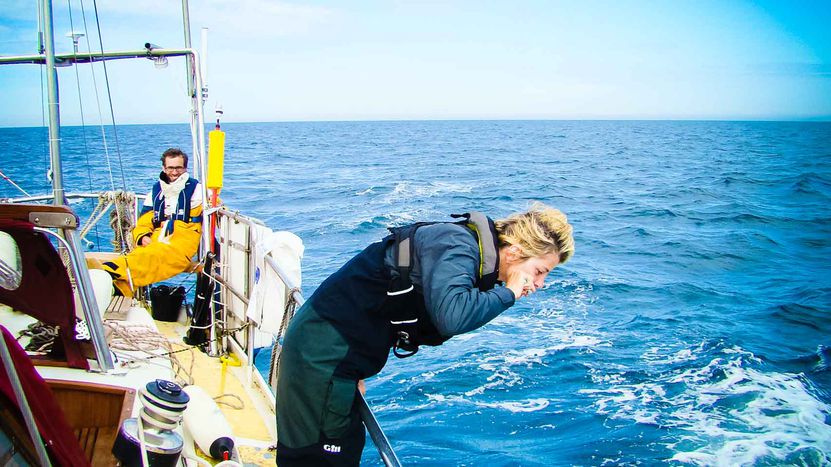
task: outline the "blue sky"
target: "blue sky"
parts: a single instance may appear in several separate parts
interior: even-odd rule
[[[209,27],[208,81],[210,89],[207,111],[221,103],[228,121],[365,120],[406,119],[697,119],[830,120],[831,112],[831,1],[522,1],[360,1],[274,2],[266,0],[191,0],[193,44],[199,48],[201,27]],[[149,61],[109,63],[108,74],[117,123],[188,122],[183,65],[173,60],[167,69],[157,71]],[[105,50],[138,49],[147,41],[170,47],[182,47],[181,9],[175,0],[97,0]],[[40,125],[42,117],[39,67],[0,67],[0,126]],[[79,92],[83,97],[85,123],[109,120],[103,70],[86,66],[60,69],[63,123],[80,123]],[[36,1],[4,0],[0,13],[0,55],[32,53],[35,49]],[[69,0],[55,3],[57,51],[70,51],[70,6],[75,30],[82,30],[85,15],[92,49],[98,48],[92,1]],[[101,114],[94,94],[93,77],[98,84]],[[89,48],[84,37],[80,50]]]

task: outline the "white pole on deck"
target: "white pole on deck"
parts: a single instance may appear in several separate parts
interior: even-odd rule
[[[207,100],[208,84],[207,78],[208,76],[208,30],[210,30],[206,27],[201,28],[201,74],[203,79],[203,83],[201,91],[203,100]]]

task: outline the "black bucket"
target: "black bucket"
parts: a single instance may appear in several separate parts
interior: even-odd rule
[[[153,319],[160,321],[173,322],[177,321],[179,316],[180,310],[185,298],[185,288],[181,286],[175,288],[167,285],[162,284],[151,288],[150,293],[150,297]]]

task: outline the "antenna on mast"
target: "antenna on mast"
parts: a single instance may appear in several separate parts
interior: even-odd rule
[[[85,34],[80,32],[71,31],[66,34],[66,37],[71,38],[73,42],[73,49],[75,55],[76,53],[77,56],[78,51],[79,39],[85,36]]]
[[[224,112],[221,104],[217,104],[215,111],[216,115],[216,124],[215,129],[218,130],[220,129],[220,120]]]

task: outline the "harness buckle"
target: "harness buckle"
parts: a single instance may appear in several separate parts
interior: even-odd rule
[[[418,351],[418,346],[413,344],[410,339],[410,334],[402,330],[397,332],[398,339],[393,346],[393,352],[396,357],[401,358],[406,358],[416,354]]]

